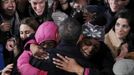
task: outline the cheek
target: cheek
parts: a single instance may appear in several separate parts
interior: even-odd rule
[[[31,3],[31,7],[33,8],[34,11],[36,9],[36,5],[32,4]]]
[[[4,4],[2,7],[3,9],[7,9],[8,5],[7,7],[7,4]]]
[[[92,46],[89,46],[89,47],[85,49],[83,47],[84,52],[88,53],[86,54],[90,54],[90,53],[92,50]]]
[[[41,6],[42,7],[44,8],[45,7],[45,3],[42,3]]]
[[[20,38],[23,39],[24,39],[23,35],[21,34],[20,33]]]
[[[115,32],[116,34],[119,30],[120,29],[115,27]]]
[[[92,46],[88,48],[87,52],[90,53],[91,53],[92,50]]]
[[[130,29],[126,29],[125,31],[124,29],[124,34],[127,35],[128,35],[128,34],[130,31]]]
[[[45,4],[41,4],[40,8],[42,9],[42,13],[45,9]]]
[[[31,33],[27,34],[26,33],[26,38],[30,37]]]
[[[111,6],[113,3],[111,0],[108,0],[108,4]]]
[[[32,31],[30,33],[26,34],[26,37],[30,37],[31,34],[36,32]]]
[[[37,9],[37,8],[34,4],[32,7],[34,11]]]
[[[14,8],[16,8],[16,4],[14,2],[13,4]]]

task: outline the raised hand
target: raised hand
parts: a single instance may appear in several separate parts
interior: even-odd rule
[[[121,48],[121,53],[120,51],[119,56],[118,55],[116,59],[118,60],[123,59],[124,59],[125,55],[126,56],[128,52],[128,44],[126,43],[122,45]]]
[[[6,66],[2,71],[2,75],[10,75],[11,72],[13,67],[13,64],[10,64]]]
[[[0,26],[1,31],[7,32],[5,31],[10,31],[11,27],[10,23],[6,22],[3,22]]]

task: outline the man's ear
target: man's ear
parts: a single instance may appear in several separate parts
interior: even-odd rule
[[[56,34],[57,42],[61,41],[60,40],[60,36],[58,32]]]
[[[77,44],[82,40],[84,36],[83,35],[82,33],[79,37],[79,40],[78,38]]]

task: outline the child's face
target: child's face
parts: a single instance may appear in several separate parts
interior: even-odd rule
[[[89,45],[85,45],[81,47],[83,48],[81,50],[84,56],[87,57],[92,54],[91,53],[91,52],[93,48],[93,45],[87,46]]]
[[[44,41],[46,42],[42,42],[40,45],[41,47],[45,49],[50,48],[54,48],[56,46],[56,42],[54,41]]]

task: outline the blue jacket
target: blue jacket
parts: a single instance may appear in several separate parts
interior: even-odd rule
[[[0,43],[0,70],[2,70],[4,68],[5,64],[4,64],[3,51],[3,47]]]

